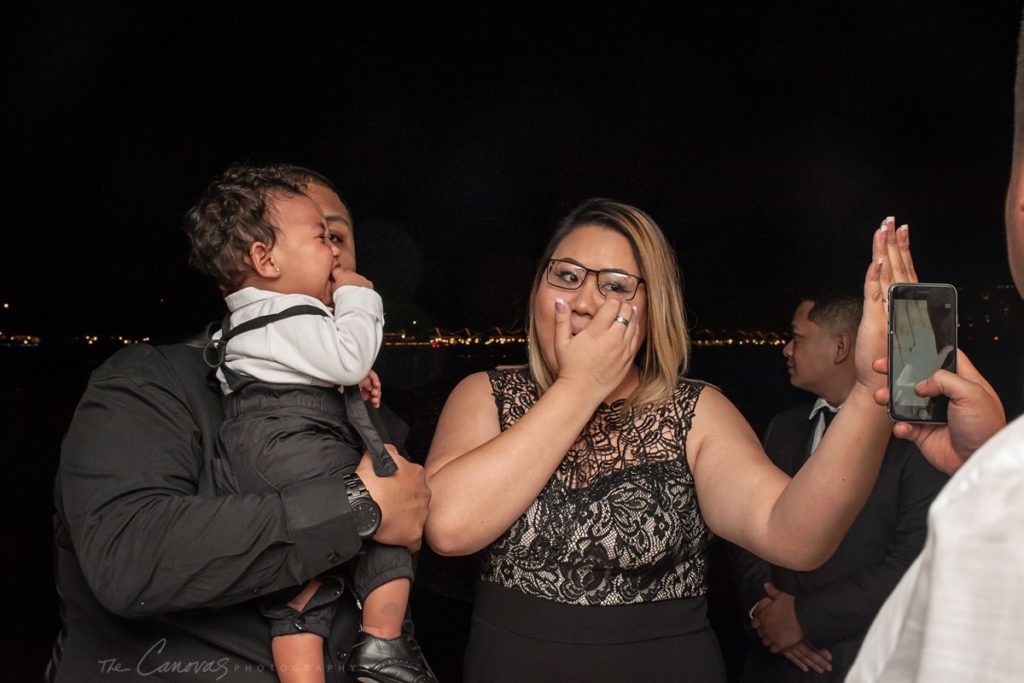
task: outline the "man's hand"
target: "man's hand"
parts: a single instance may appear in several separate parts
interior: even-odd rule
[[[423,528],[429,508],[430,494],[423,467],[409,462],[399,454],[393,445],[385,444],[399,470],[388,477],[378,477],[374,474],[372,460],[365,452],[355,472],[366,486],[369,494],[381,509],[382,517],[381,524],[373,538],[377,542],[387,545],[405,546],[411,552],[419,551],[422,541]]]
[[[779,653],[800,643],[804,638],[804,634],[795,614],[795,601],[793,596],[777,589],[770,581],[763,586],[768,597],[757,604],[754,609],[751,624],[761,638],[764,645],[773,653]]]
[[[897,437],[913,441],[933,466],[947,474],[952,474],[987,440],[1006,425],[1004,409],[997,394],[962,351],[957,350],[957,373],[940,370],[916,386],[915,391],[922,396],[946,395],[950,400],[947,416],[948,424],[921,424],[897,423],[893,432]],[[881,405],[888,404],[889,394],[888,389],[879,389],[874,398]],[[881,358],[874,362],[875,370],[884,374],[888,369],[887,359]]]
[[[831,672],[832,668],[831,662],[832,656],[829,650],[816,648],[805,639],[795,645],[782,651],[782,654],[798,668],[805,672],[812,670],[820,674]]]

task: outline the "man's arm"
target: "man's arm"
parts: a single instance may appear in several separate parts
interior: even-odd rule
[[[813,643],[830,644],[864,634],[883,603],[920,552],[926,538],[928,509],[947,478],[928,463],[922,455],[910,444],[901,444],[906,450],[906,460],[900,474],[898,523],[884,556],[880,561],[865,566],[818,590],[797,596],[795,606],[796,615],[808,639]]]
[[[63,513],[85,577],[102,605],[123,616],[139,617],[191,608],[231,604],[304,581],[354,556],[361,544],[350,516],[342,477],[307,481],[270,495],[199,496],[198,487],[204,464],[202,435],[179,380],[165,358],[151,347],[139,346],[121,352],[93,374],[64,441],[58,475]]]

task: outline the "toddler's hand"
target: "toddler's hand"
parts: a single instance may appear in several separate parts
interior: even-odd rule
[[[381,383],[377,374],[371,369],[368,376],[358,384],[363,401],[369,400],[374,408],[379,408],[381,403]]]
[[[337,265],[332,271],[331,280],[331,289],[332,293],[342,286],[346,285],[363,287],[373,289],[373,285],[371,281],[354,271],[344,269]]]

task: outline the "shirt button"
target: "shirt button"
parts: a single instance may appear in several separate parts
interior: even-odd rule
[[[332,563],[338,563],[340,560],[340,555],[336,552],[331,552],[327,557],[328,561]]]

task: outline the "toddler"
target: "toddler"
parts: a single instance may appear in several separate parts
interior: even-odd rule
[[[230,313],[206,352],[207,362],[214,366],[224,396],[225,418],[219,436],[218,486],[231,493],[275,492],[304,479],[344,474],[354,523],[364,543],[363,550],[345,569],[310,581],[297,595],[274,595],[262,609],[271,622],[272,649],[276,668],[283,683],[308,683],[324,681],[323,648],[343,586],[349,582],[362,607],[362,630],[344,666],[361,681],[401,681],[428,683],[436,681],[413,639],[402,631],[413,573],[411,558],[406,549],[370,542],[380,522],[380,512],[355,472],[365,445],[370,448],[377,476],[392,474],[396,467],[370,426],[362,398],[379,405],[380,383],[371,368],[381,344],[383,325],[382,301],[367,279],[338,265],[338,251],[322,210],[285,175],[273,169],[234,167],[213,183],[187,216],[185,225],[192,248],[191,263],[218,280]],[[358,384],[362,397],[351,388],[344,399],[337,388]]]

